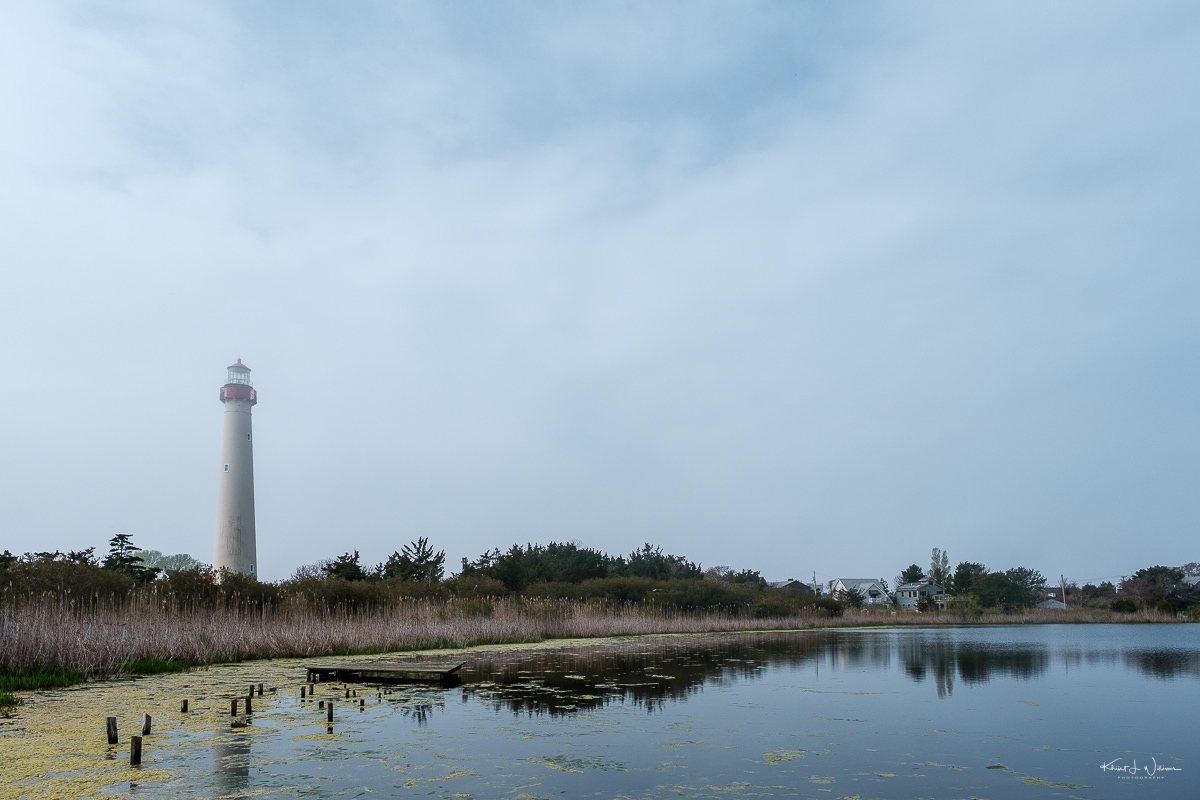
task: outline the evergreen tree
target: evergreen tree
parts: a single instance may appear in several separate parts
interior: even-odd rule
[[[137,553],[137,548],[133,545],[131,535],[124,533],[118,533],[110,541],[110,550],[102,564],[102,568],[126,574],[138,582],[148,582],[153,580],[160,571],[156,568],[151,568],[146,566],[143,560]]]
[[[953,595],[960,595],[969,592],[987,573],[987,569],[984,565],[974,562],[960,562],[956,567],[953,574],[950,578],[948,590]]]
[[[416,541],[404,546],[401,551],[395,551],[379,569],[383,577],[428,584],[437,583],[443,578],[444,573],[445,551],[434,552],[426,537],[419,537]]]
[[[367,573],[361,568],[359,551],[355,550],[352,555],[348,552],[321,566],[323,572],[330,577],[342,578],[348,581],[361,581],[367,578]]]

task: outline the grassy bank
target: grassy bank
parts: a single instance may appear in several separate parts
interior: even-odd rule
[[[766,618],[715,611],[686,612],[643,605],[513,598],[484,601],[413,600],[374,610],[316,608],[300,603],[248,610],[232,608],[182,608],[141,598],[121,604],[85,606],[52,598],[16,606],[0,606],[0,693],[71,685],[89,679],[180,671],[206,664],[268,658],[366,654],[484,644],[535,642],[550,638],[584,638],[652,634],[890,625],[1075,623],[1176,621],[1173,617],[1150,611],[1126,614],[1084,609],[1065,611],[1033,610],[965,619],[946,614],[891,613],[885,609],[867,609],[835,616],[820,608],[798,614]]]

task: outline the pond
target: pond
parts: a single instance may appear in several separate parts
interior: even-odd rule
[[[352,796],[688,798],[762,797],[889,798],[1118,797],[1191,798],[1200,793],[1200,767],[1195,756],[1200,736],[1200,625],[1038,625],[839,630],[700,636],[670,636],[464,651],[463,685],[451,689],[349,685],[359,696],[347,702],[341,684],[320,684],[316,699],[336,700],[332,733],[315,702],[300,700],[301,662],[275,662],[111,685],[106,691],[140,691],[156,709],[182,695],[197,698],[185,724],[162,710],[163,731],[147,741],[147,760],[140,773],[118,764],[128,749],[96,747],[97,766],[81,765],[79,753],[47,769],[76,780],[97,770],[99,780],[75,784],[78,795],[118,794],[137,797]],[[220,688],[268,670],[279,678],[277,694],[258,701],[250,728],[232,731]],[[53,780],[22,779],[16,776],[31,796],[55,789]],[[44,707],[71,696],[71,692],[46,695]],[[0,737],[7,745],[23,734],[14,730]],[[39,716],[34,702],[26,732]]]

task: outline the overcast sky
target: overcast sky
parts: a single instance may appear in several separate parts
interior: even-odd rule
[[[0,550],[106,549],[117,531],[141,546],[212,560],[225,367],[240,356],[253,370],[258,549],[263,578],[285,579],[297,566],[357,549],[370,565],[420,535],[447,551],[448,565],[515,542],[577,541],[616,555],[648,541],[704,564],[756,568],[769,578],[891,577],[935,547],[997,569],[1023,565],[1084,582],[1198,559],[1200,432],[1198,409],[1200,7],[1190,3],[594,3],[46,2],[0,4],[0,347],[7,376],[0,404]]]

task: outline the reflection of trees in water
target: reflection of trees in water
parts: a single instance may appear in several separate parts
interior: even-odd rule
[[[1041,677],[1053,663],[1060,663],[1066,671],[1083,667],[1112,667],[1119,663],[1150,677],[1171,678],[1183,676],[1200,677],[1200,651],[1178,649],[1112,649],[1088,650],[1078,647],[1051,648],[1047,645],[977,643],[912,637],[901,640],[898,646],[899,655],[907,675],[920,682],[932,672],[938,683],[938,694],[942,696],[951,692],[955,675],[964,683],[982,683],[999,676],[1029,679]]]
[[[480,653],[462,669],[464,698],[475,695],[513,713],[558,715],[597,708],[614,701],[628,702],[652,712],[699,691],[704,685],[756,679],[766,667],[797,667],[816,658],[835,635],[820,633],[785,633],[696,638],[679,637],[528,652]]]
[[[462,670],[464,703],[473,697],[513,713],[561,715],[598,708],[613,702],[631,703],[652,712],[671,702],[685,699],[706,686],[759,678],[766,669],[797,669],[804,667],[886,670],[895,659],[913,681],[932,679],[939,697],[951,696],[957,682],[976,685],[997,678],[1035,679],[1047,673],[1053,663],[1067,670],[1124,665],[1155,677],[1200,676],[1200,652],[1181,650],[1143,650],[1105,649],[1033,643],[959,640],[934,633],[839,631],[810,631],[650,639],[533,651],[487,652],[473,655]]]
[[[892,643],[889,636],[872,634],[866,635],[842,632],[831,632],[826,640],[824,649],[829,664],[833,669],[841,668],[870,666],[878,668],[886,668],[891,662]]]
[[[1015,646],[914,637],[904,637],[898,643],[898,654],[906,673],[916,681],[922,681],[931,674],[935,678],[939,697],[952,694],[955,677],[965,683],[982,683],[999,676],[1027,679],[1038,677],[1047,670],[1050,658],[1047,647],[1032,645]]]
[[[445,693],[439,689],[434,693],[424,690],[419,695],[414,693],[389,697],[388,701],[395,704],[398,712],[403,716],[415,721],[420,729],[425,727],[429,722],[435,711],[445,711]]]
[[[1200,677],[1200,652],[1186,650],[1170,649],[1168,650],[1133,650],[1123,651],[1122,658],[1127,667],[1135,668],[1145,675],[1158,678],[1172,678],[1185,676]]]

